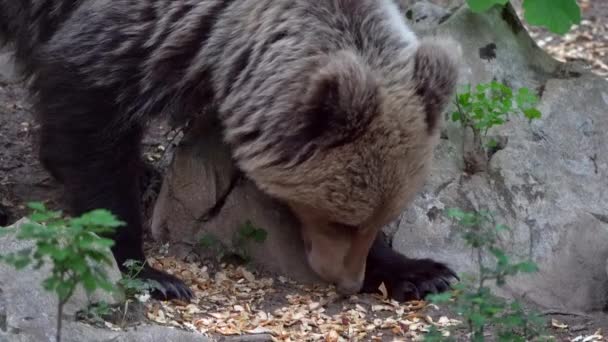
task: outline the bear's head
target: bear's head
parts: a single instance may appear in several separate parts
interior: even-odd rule
[[[340,51],[327,56],[310,74],[305,89],[298,95],[299,103],[286,120],[292,120],[289,130],[277,133],[282,137],[266,156],[266,163],[243,165],[245,170],[261,189],[288,204],[299,219],[308,260],[313,270],[325,280],[336,284],[341,293],[350,294],[359,291],[363,282],[367,255],[378,232],[402,213],[420,189],[426,178],[434,149],[439,138],[442,113],[453,93],[457,79],[457,67],[453,58],[443,42],[423,40],[408,50],[395,55],[393,60],[387,60],[385,65],[371,65],[365,58],[350,51]]]

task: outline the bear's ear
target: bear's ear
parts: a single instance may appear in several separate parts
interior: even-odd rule
[[[372,74],[362,62],[351,52],[342,51],[327,57],[327,61],[310,78],[302,107],[304,123],[300,132],[306,141],[314,141],[317,146],[327,148],[342,145],[354,140],[363,133],[374,116],[378,114],[380,105],[379,88]]]
[[[433,38],[422,40],[415,54],[413,76],[413,80],[415,84],[416,94],[421,97],[425,109],[426,115],[427,130],[430,134],[436,129],[440,121],[442,113],[455,92],[455,88],[458,78],[458,68],[456,63],[461,54],[459,45],[452,40]]]

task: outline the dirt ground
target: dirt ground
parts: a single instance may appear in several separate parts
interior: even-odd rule
[[[526,25],[532,36],[541,47],[545,49],[555,57],[562,61],[576,61],[581,62],[588,66],[593,72],[604,77],[608,78],[608,1],[604,0],[577,0],[582,12],[582,19],[581,24],[575,27],[563,37],[549,32],[545,29]]]
[[[49,177],[37,160],[36,147],[36,135],[37,127],[31,116],[31,109],[22,86],[5,75],[10,73],[0,65],[0,226],[13,222],[26,214],[24,204],[30,201],[45,201],[50,208],[59,208],[63,207],[61,187]],[[596,73],[608,77],[608,0],[583,0],[579,2],[583,9],[584,21],[581,25],[564,37],[553,35],[541,29],[531,28],[532,34],[541,46],[561,60],[581,59],[587,62]],[[550,328],[551,332],[561,341],[569,341],[578,336],[587,336],[602,328],[605,334],[608,330],[608,316],[604,314],[582,315],[575,313],[548,313],[549,322],[554,319],[567,325],[567,329]],[[162,164],[166,163],[166,157],[159,163],[160,156],[170,143],[169,130],[165,123],[155,122],[150,125],[150,129],[144,141],[145,158],[162,171]],[[287,294],[298,292],[296,288],[288,286],[281,286],[273,297],[273,303],[279,306]],[[444,315],[455,316],[441,308],[427,313],[436,318]],[[157,251],[156,246],[150,245],[151,251]],[[464,339],[464,335],[459,335],[458,341]]]

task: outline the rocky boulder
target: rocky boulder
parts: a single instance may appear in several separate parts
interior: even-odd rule
[[[55,295],[44,290],[41,285],[42,281],[50,275],[50,266],[44,266],[38,270],[30,268],[19,271],[0,262],[0,341],[23,342],[47,342],[55,341],[57,310],[57,299]],[[207,341],[206,337],[196,334],[167,327],[142,325],[125,331],[115,331],[95,327],[75,321],[75,315],[78,311],[86,309],[90,303],[104,301],[110,305],[119,303],[115,297],[105,292],[97,292],[88,297],[83,289],[79,288],[64,307],[64,320],[62,332],[64,342],[116,342],[121,341],[128,342],[157,342],[173,341],[178,342]],[[10,234],[0,237],[0,250],[4,253],[9,253],[32,247],[32,242],[17,240]],[[121,277],[118,267],[115,265],[108,269],[108,280],[115,283]],[[12,229],[20,226],[26,220],[22,220],[5,229]]]
[[[608,137],[605,132],[608,128],[608,82],[576,66],[557,62],[535,45],[511,10],[494,10],[480,16],[462,8],[436,29],[424,34],[447,34],[458,40],[464,52],[460,84],[486,82],[497,80],[514,88],[526,87],[536,90],[541,99],[539,109],[544,115],[530,125],[525,119],[513,117],[507,124],[491,130],[488,134],[504,142],[502,148],[492,156],[487,173],[464,175],[462,163],[462,129],[447,120],[445,137],[437,151],[435,167],[425,188],[399,222],[394,236],[393,247],[411,256],[436,258],[447,262],[459,272],[475,272],[474,254],[464,248],[462,241],[451,229],[451,222],[435,214],[448,207],[459,207],[465,209],[488,209],[495,213],[497,220],[513,228],[508,252],[523,257],[530,256],[540,267],[540,273],[530,276],[519,276],[508,283],[505,295],[522,296],[546,307],[574,310],[592,310],[602,308],[606,303],[608,291],[608,278],[603,270],[608,254],[608,197],[604,189],[608,189]]]
[[[12,80],[16,78],[16,72],[14,62],[13,64],[12,51],[9,47],[0,48],[0,78],[8,80]]]

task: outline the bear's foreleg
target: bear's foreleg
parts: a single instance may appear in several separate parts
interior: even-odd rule
[[[77,215],[95,209],[106,209],[110,211],[126,224],[110,237],[115,241],[112,251],[121,271],[125,271],[124,261],[131,260],[144,262],[142,223],[139,182],[143,166],[140,157],[143,130],[140,125],[129,121],[116,104],[114,94],[107,89],[101,89],[80,83],[78,78],[72,78],[70,72],[59,68],[49,68],[45,74],[35,80],[34,89],[37,93],[35,107],[41,125],[40,146],[40,158],[44,166],[65,185],[66,194],[72,214]],[[175,277],[146,265],[138,276],[143,279],[156,280],[163,288],[151,293],[157,299],[190,299],[193,293],[182,281]]]

